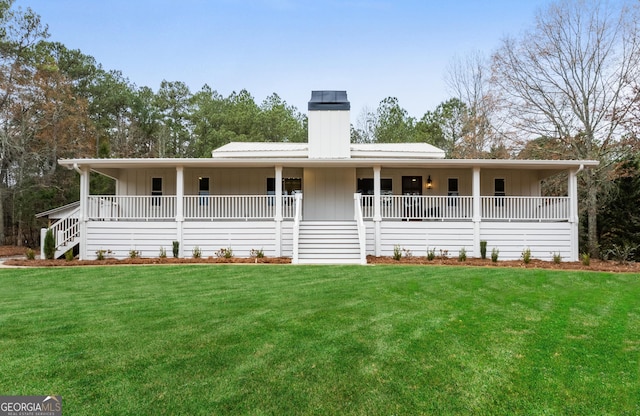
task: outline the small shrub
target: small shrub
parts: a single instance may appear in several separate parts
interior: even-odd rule
[[[491,254],[491,260],[492,262],[496,262],[498,261],[499,253],[499,249],[495,248],[493,248]]]
[[[402,248],[402,253],[404,257],[408,258],[412,258],[413,256],[413,254],[411,250],[410,249]]]
[[[256,249],[251,249],[250,253],[250,257],[255,258],[260,258],[258,259],[264,258],[264,252],[262,248],[258,250]]]
[[[606,252],[606,257],[615,260],[619,264],[623,264],[627,262],[632,258],[634,253],[638,246],[625,243],[621,245],[614,244],[611,249]]]
[[[219,258],[224,258],[228,259],[233,257],[233,250],[229,247],[225,248],[222,248],[217,251],[216,252],[216,256]]]
[[[112,254],[112,251],[108,249],[107,250],[101,249],[100,249],[96,251],[96,259],[99,260],[103,260],[107,257],[105,256]]]
[[[467,255],[466,250],[464,247],[460,249],[458,257],[458,261],[463,262],[467,260]]]
[[[74,254],[72,249],[68,250],[64,254],[66,262],[67,261],[72,261],[74,258]]]
[[[172,244],[172,249],[174,259],[179,257],[179,249],[180,245],[179,241],[173,241]]]
[[[523,261],[525,264],[529,264],[531,260],[531,252],[530,248],[525,248],[522,252],[521,257]]]
[[[166,249],[164,247],[160,247],[159,258],[163,259],[167,258],[167,256]]]
[[[402,255],[402,250],[400,246],[401,245],[394,245],[392,258],[397,261],[398,261],[401,259]]]
[[[582,253],[581,257],[581,261],[582,265],[587,266],[591,265],[590,264],[590,254],[586,253]]]
[[[481,259],[486,259],[487,241],[485,240],[481,240],[480,243],[480,249]]]
[[[552,253],[552,258],[554,263],[556,264],[560,264],[562,259],[562,258],[559,252],[555,253]]]
[[[44,244],[44,250],[45,258],[49,260],[50,260],[54,259],[55,255],[55,240],[54,236],[53,231],[52,229],[48,229],[45,235]]]
[[[33,249],[29,248],[25,251],[25,255],[28,260],[34,260],[35,258],[35,252]]]
[[[440,249],[440,260],[441,258],[443,260],[448,259],[448,250],[446,250]]]
[[[202,257],[202,252],[199,246],[195,246],[192,251],[192,254],[193,258],[198,259]]]
[[[133,249],[129,251],[129,258],[133,259],[141,257],[141,252],[134,249]]]
[[[433,261],[434,260],[436,256],[435,252],[435,248],[431,249],[427,249],[427,258],[429,261]]]

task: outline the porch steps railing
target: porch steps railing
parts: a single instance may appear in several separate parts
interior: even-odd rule
[[[65,216],[54,223],[47,229],[42,229],[41,234],[41,258],[45,258],[44,247],[44,243],[47,230],[52,230],[55,240],[55,249],[56,247],[54,258],[59,258],[64,255],[64,253],[78,245],[80,240],[80,233],[79,216],[80,208],[78,207]]]
[[[361,257],[360,244],[357,225],[356,221],[303,221],[300,223],[298,247],[298,264],[361,264]]]

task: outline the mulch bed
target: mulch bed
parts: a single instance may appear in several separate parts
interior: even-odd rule
[[[418,257],[416,256],[408,258],[404,257],[397,261],[391,257],[381,257],[367,256],[367,262],[370,264],[404,264],[427,265],[471,266],[482,267],[505,267],[535,269],[574,270],[615,272],[622,273],[640,273],[640,263],[636,262],[623,263],[619,263],[611,261],[595,260],[591,260],[587,267],[580,262],[565,262],[555,263],[551,261],[547,261],[532,259],[527,265],[521,260],[500,260],[494,263],[490,259],[468,258],[464,261],[460,261],[456,258],[437,258],[431,261],[427,260],[426,257]]]
[[[552,262],[533,259],[527,264],[520,260],[491,262],[490,259],[469,258],[465,261],[460,261],[456,258],[437,258],[431,261],[427,260],[426,257],[415,256],[410,258],[404,257],[399,260],[395,260],[391,257],[384,257],[367,256],[367,264],[434,265],[492,267],[503,267],[537,269],[572,270],[636,273],[640,273],[640,263],[636,262],[625,263],[621,264],[613,261],[591,260],[588,267],[579,262],[562,262],[557,264]],[[179,259],[173,258],[139,258],[118,260],[116,259],[72,261],[58,260],[28,260],[24,257],[26,248],[11,246],[0,246],[0,258],[19,257],[6,259],[3,264],[10,266],[44,267],[67,266],[110,265],[182,264],[290,264],[292,259],[283,257],[247,258],[222,258],[212,257],[196,259],[190,258]]]

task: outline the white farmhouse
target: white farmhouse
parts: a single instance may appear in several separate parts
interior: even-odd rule
[[[293,263],[348,263],[365,264],[367,255],[382,256],[391,255],[395,245],[411,250],[416,255],[425,255],[428,249],[445,250],[455,256],[463,247],[470,257],[480,257],[480,240],[486,240],[489,250],[499,248],[501,259],[518,259],[525,248],[530,248],[533,257],[550,260],[553,251],[570,261],[578,260],[578,208],[576,175],[581,169],[598,165],[596,160],[533,160],[445,159],[443,151],[425,143],[375,144],[350,144],[350,105],[345,91],[313,91],[308,110],[308,143],[231,143],[214,150],[211,158],[103,159],[63,159],[58,163],[79,173],[81,182],[80,200],[78,205],[52,225],[60,254],[78,244],[81,259],[93,259],[97,250],[110,250],[116,258],[127,258],[131,250],[137,250],[145,257],[157,257],[162,246],[170,253],[173,241],[178,241],[182,257],[190,257],[194,248],[199,247],[206,258],[221,248],[231,247],[236,256],[249,256],[251,249],[262,249],[266,255],[291,257]],[[568,196],[541,197],[541,180],[561,171],[568,171]],[[90,171],[116,179],[116,195],[93,195],[89,185]]]

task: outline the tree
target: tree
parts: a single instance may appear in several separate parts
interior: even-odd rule
[[[258,129],[262,140],[269,142],[304,142],[307,138],[307,131],[305,127],[306,117],[300,114],[295,107],[290,106],[275,93],[273,93],[264,100],[260,107],[260,112],[258,118]]]
[[[156,95],[156,103],[160,116],[159,148],[158,155],[161,157],[184,157],[189,156],[189,150],[191,142],[192,128],[189,117],[192,110],[191,105],[191,93],[188,87],[185,83],[177,81],[171,82],[164,80],[161,84],[158,92]]]
[[[459,149],[466,132],[467,108],[463,102],[456,98],[453,98],[438,105],[433,112],[428,111],[416,125],[417,134],[420,139],[444,150],[447,158],[455,157],[460,153],[465,153]]]
[[[381,143],[390,143],[415,142],[415,120],[409,116],[406,110],[399,105],[397,97],[387,97],[379,104],[376,115],[377,121],[375,128],[375,141]]]
[[[584,201],[588,227],[587,235],[589,251],[593,257],[598,255],[597,220],[598,204],[597,195],[606,183],[616,155],[622,151],[620,137],[621,120],[625,120],[631,107],[624,98],[632,93],[630,83],[640,76],[640,40],[638,36],[638,8],[592,0],[571,0],[553,4],[537,15],[535,27],[516,39],[508,37],[493,57],[493,79],[500,94],[502,108],[507,119],[523,138],[529,135],[548,137],[560,140],[568,151],[565,157],[600,160],[600,166],[579,175],[586,194]]]
[[[492,120],[495,120],[495,100],[492,93],[490,83],[490,71],[486,58],[478,52],[472,52],[463,59],[458,57],[453,59],[450,64],[445,78],[449,90],[455,98],[465,105],[464,111],[458,112],[462,118],[461,122],[464,126],[463,131],[455,150],[455,157],[479,158],[487,156],[489,148],[500,148],[503,144],[492,124]]]

